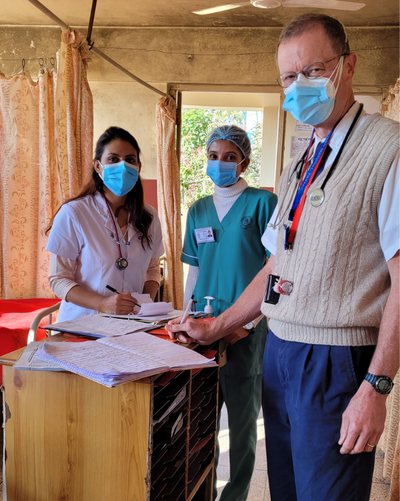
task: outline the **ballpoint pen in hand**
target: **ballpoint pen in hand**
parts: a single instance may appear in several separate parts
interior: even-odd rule
[[[190,309],[193,302],[194,296],[195,295],[192,295],[184,311],[184,313],[181,319],[180,324],[183,324],[186,320],[189,314]],[[174,338],[177,339],[177,337],[180,333],[181,332],[177,332],[174,334]]]
[[[120,292],[119,292],[115,289],[109,285],[106,285],[106,288],[112,292],[117,293],[115,294],[120,294]],[[133,301],[134,305],[140,307],[141,309],[141,305]]]

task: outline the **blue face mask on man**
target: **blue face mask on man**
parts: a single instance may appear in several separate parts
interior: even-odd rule
[[[122,160],[121,162],[113,164],[105,164],[104,166],[99,162],[103,169],[103,174],[98,174],[107,188],[118,197],[123,197],[133,189],[139,177],[138,167],[132,165]]]
[[[340,81],[343,65],[343,57],[341,57],[338,64],[332,74],[330,78],[322,78],[309,79],[300,73],[296,81],[284,90],[286,97],[283,105],[283,109],[290,112],[295,119],[301,122],[314,126],[323,123],[331,114],[333,110],[337,88],[331,79],[339,68],[337,82]]]
[[[207,175],[210,177],[214,184],[220,187],[229,186],[235,184],[239,178],[236,174],[237,166],[241,164],[245,159],[243,159],[240,163],[232,162],[227,162],[219,160],[208,160],[207,167]]]

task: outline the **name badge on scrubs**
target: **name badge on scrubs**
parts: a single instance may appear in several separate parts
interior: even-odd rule
[[[211,226],[209,227],[195,229],[196,240],[198,244],[211,242],[215,242],[215,240],[213,230]]]

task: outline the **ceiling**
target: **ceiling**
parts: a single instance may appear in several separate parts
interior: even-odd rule
[[[399,0],[361,0],[367,6],[356,12],[320,9],[292,8],[260,9],[250,5],[232,10],[205,16],[195,15],[192,11],[240,1],[241,0],[145,0],[98,0],[95,21],[95,26],[124,27],[266,27],[282,27],[295,17],[306,12],[319,12],[330,15],[338,19],[346,26],[396,26],[399,22]],[[52,21],[26,0],[3,0],[0,4],[0,25],[54,25]],[[44,5],[71,27],[87,26],[91,9],[91,0],[42,0]]]

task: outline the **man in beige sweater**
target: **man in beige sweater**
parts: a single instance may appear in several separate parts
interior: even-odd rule
[[[181,326],[178,319],[167,326],[171,333],[185,331],[179,337],[182,341],[190,337],[204,344],[225,336],[256,318],[261,312],[271,319],[264,358],[263,379],[263,406],[265,422],[270,489],[272,501],[368,501],[370,492],[375,449],[384,427],[386,398],[399,365],[399,165],[398,124],[379,115],[367,115],[355,100],[351,85],[357,58],[350,50],[343,25],[328,16],[309,14],[293,20],[282,32],[277,49],[278,79],[286,95],[284,106],[296,119],[314,126],[315,130],[309,147],[284,170],[280,182],[277,208],[271,220],[273,224],[263,236],[263,242],[272,252],[270,260],[232,307],[209,324],[200,324],[190,318]]]

